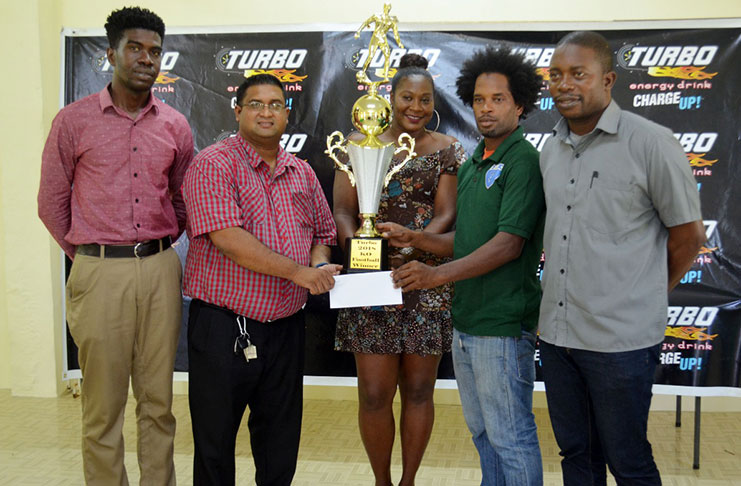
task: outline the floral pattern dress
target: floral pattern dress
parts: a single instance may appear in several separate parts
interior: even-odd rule
[[[342,309],[338,316],[335,344],[335,350],[364,353],[385,354],[417,354],[421,355],[440,354],[450,350],[452,338],[452,327],[450,310],[452,298],[452,283],[437,288],[405,292],[403,305]],[[460,164],[467,159],[462,145],[456,141],[447,147],[436,152],[411,160],[395,175],[382,195],[379,208],[378,221],[394,222],[412,229],[421,230],[428,225],[434,214],[434,201],[440,177],[444,174],[456,175]],[[438,266],[450,260],[427,253],[415,251],[415,259],[432,266]],[[408,260],[400,249],[389,246],[389,257],[390,261]]]

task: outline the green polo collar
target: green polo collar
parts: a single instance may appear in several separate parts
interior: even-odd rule
[[[522,127],[518,126],[500,145],[491,156],[485,160],[495,163],[499,163],[509,149],[524,139],[524,131]],[[474,151],[472,157],[472,161],[474,165],[478,165],[482,163],[482,159],[485,147],[485,140],[482,139]]]

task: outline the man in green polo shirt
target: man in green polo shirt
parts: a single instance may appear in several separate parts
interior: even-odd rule
[[[524,138],[518,121],[534,108],[542,83],[533,65],[507,50],[485,49],[466,61],[457,80],[457,93],[464,103],[473,107],[477,126],[483,138],[470,158],[459,169],[456,231],[441,235],[416,232],[392,223],[377,225],[394,246],[413,247],[443,255],[453,254],[455,260],[433,268],[417,261],[408,263],[392,272],[396,285],[405,291],[438,286],[447,282],[456,282],[452,311],[454,325],[453,360],[464,415],[480,456],[482,471],[482,485],[542,485],[542,464],[532,407],[535,337],[541,291],[536,273],[541,255],[545,206],[537,151]]]

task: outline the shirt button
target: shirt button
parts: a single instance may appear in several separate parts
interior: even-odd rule
[[[133,147],[133,151],[136,152],[137,151],[137,147]]]
[[[134,173],[133,175],[134,177],[138,177],[138,173]]]
[[[138,203],[139,201],[139,199],[137,198],[135,198],[135,203]]]
[[[569,205],[567,205],[567,211],[570,211],[572,207]]]
[[[562,236],[563,240],[567,240],[567,236],[565,235]]]
[[[560,273],[563,274],[565,273],[565,269],[561,268],[563,269],[560,269]]]
[[[142,226],[138,223],[136,224],[137,228],[140,228]]]
[[[562,301],[558,303],[559,307],[563,307],[563,305],[564,305]]]
[[[577,160],[580,156],[580,155],[578,152],[576,155],[575,153],[575,158],[577,158]]]
[[[570,181],[571,184],[574,184],[575,183],[575,179],[572,178]]]

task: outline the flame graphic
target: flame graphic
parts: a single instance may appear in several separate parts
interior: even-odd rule
[[[279,79],[282,82],[290,83],[293,82],[298,82],[302,81],[308,77],[308,75],[300,76],[294,74],[296,70],[277,69],[271,70],[265,70],[259,69],[257,70],[245,70],[244,75],[245,78],[260,74],[267,74],[272,75]]]
[[[704,167],[711,166],[718,161],[718,159],[710,160],[702,158],[707,154],[705,153],[698,154],[694,153],[687,153],[686,155],[688,159],[691,166],[694,167]]]
[[[669,337],[673,337],[686,340],[704,341],[713,340],[718,334],[709,335],[704,331],[707,331],[707,327],[701,328],[691,326],[687,327],[666,327],[665,336]]]
[[[546,68],[542,67],[536,69],[536,73],[544,80],[542,81],[550,81],[549,68]]]
[[[383,69],[381,68],[377,68],[374,72],[375,76],[379,78],[383,79]],[[388,73],[388,78],[390,79],[394,77],[397,71],[397,68],[389,68]]]
[[[718,250],[718,247],[709,248],[703,245],[698,253],[698,255],[708,254],[712,253],[717,250]]]
[[[171,77],[173,76],[168,76],[169,72],[160,72],[155,82],[157,84],[170,84],[175,82],[180,78],[177,76]]]
[[[693,66],[669,67],[671,66],[654,66],[648,68],[648,75],[655,77],[672,77],[680,79],[695,80],[702,80],[711,79],[719,73],[709,73],[704,71],[706,66],[699,67]]]

